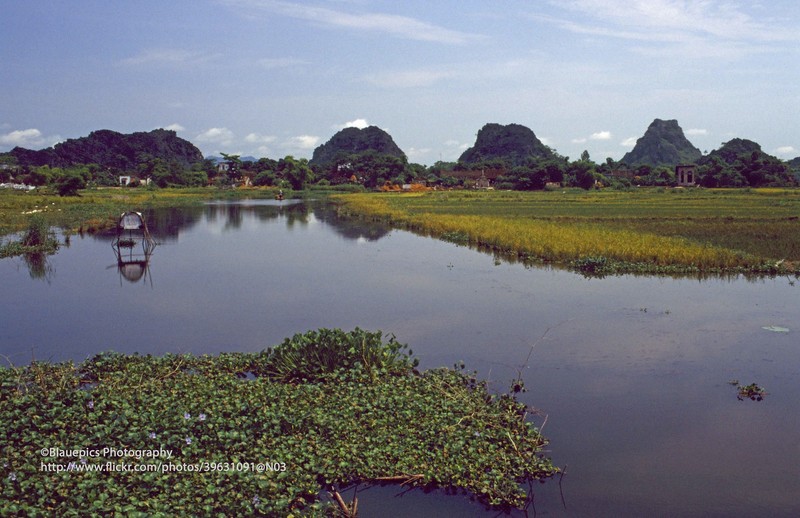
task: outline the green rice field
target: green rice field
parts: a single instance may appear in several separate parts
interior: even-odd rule
[[[384,219],[409,229],[426,233],[456,242],[490,249],[501,254],[516,256],[528,261],[561,264],[582,270],[600,268],[605,273],[620,272],[683,273],[687,272],[800,273],[800,191],[783,189],[723,190],[697,189],[643,189],[634,191],[598,191],[564,190],[528,192],[472,191],[434,191],[422,193],[355,194],[335,198],[345,213]]]

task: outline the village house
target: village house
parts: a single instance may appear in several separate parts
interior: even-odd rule
[[[697,182],[696,171],[696,166],[692,164],[693,165],[677,165],[675,168],[675,172],[678,186],[695,186]]]

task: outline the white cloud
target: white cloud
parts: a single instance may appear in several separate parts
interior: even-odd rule
[[[262,67],[269,70],[280,68],[286,68],[310,65],[312,63],[306,60],[295,58],[265,58],[258,61],[258,64]]]
[[[777,12],[771,17],[759,18],[760,12],[755,4],[722,0],[689,1],[685,0],[550,0],[554,7],[568,11],[562,17],[536,13],[531,17],[577,34],[641,41],[643,46],[628,46],[632,51],[650,55],[670,55],[684,58],[726,57],[733,59],[752,52],[773,52],[781,47],[774,45],[781,42],[795,45],[800,39],[800,32],[790,16],[784,16],[782,21]]]
[[[575,138],[571,140],[572,143],[576,143],[576,144],[588,142],[586,138]]]
[[[689,136],[704,136],[708,135],[708,130],[704,129],[693,128],[691,129],[686,130],[685,134]]]
[[[408,88],[429,86],[443,79],[450,78],[456,75],[452,72],[443,70],[436,70],[418,69],[416,70],[396,71],[370,74],[364,77],[365,80],[376,86],[387,88]]]
[[[792,146],[781,146],[777,148],[776,147],[775,153],[781,155],[794,155],[798,153],[796,149]]]
[[[369,124],[367,120],[363,118],[359,118],[354,120],[346,122],[340,125],[335,125],[334,128],[339,130],[347,128],[352,127],[360,129],[363,129],[369,126]]]
[[[40,130],[33,128],[22,130],[15,130],[0,136],[0,145],[7,147],[12,148],[17,146],[30,149],[38,149],[52,146],[62,140],[60,136],[44,136]]]
[[[291,137],[287,142],[286,145],[292,148],[297,148],[305,150],[312,149],[316,147],[320,139],[321,138],[317,136],[305,135]]]
[[[125,65],[134,65],[134,66],[151,64],[162,65],[186,65],[195,66],[209,62],[217,59],[222,55],[219,53],[212,53],[196,52],[179,49],[148,49],[134,56],[124,59],[121,63]]]
[[[589,138],[592,140],[609,140],[613,137],[610,131],[599,131],[601,132],[596,132],[592,134]]]
[[[215,127],[207,130],[196,137],[199,142],[208,143],[220,144],[224,146],[230,146],[234,140],[234,133],[230,130],[224,127],[219,128]]]
[[[444,142],[444,146],[451,148],[456,148],[463,151],[472,146],[468,143],[462,143],[455,139],[451,139]]]
[[[412,147],[407,150],[406,153],[409,159],[414,160],[418,160],[421,158],[427,157],[432,150],[429,148],[416,148]]]
[[[277,138],[275,136],[263,135],[256,133],[250,133],[245,137],[245,141],[249,143],[254,143],[265,144],[274,142]]]
[[[177,132],[184,131],[185,129],[182,125],[175,123],[172,124],[163,128],[164,129],[169,130]]]
[[[223,0],[229,5],[244,9],[248,15],[252,16],[254,10],[276,12],[282,15],[312,22],[319,25],[368,32],[388,34],[400,38],[449,44],[463,44],[480,38],[480,36],[448,29],[407,16],[371,12],[353,13],[287,1],[273,0]]]
[[[637,141],[637,137],[630,137],[620,142],[620,146],[627,147],[631,147],[631,148],[635,146]]]

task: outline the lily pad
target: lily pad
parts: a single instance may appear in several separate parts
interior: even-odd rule
[[[781,333],[787,333],[790,331],[788,328],[777,326],[763,326],[762,329],[774,332]]]

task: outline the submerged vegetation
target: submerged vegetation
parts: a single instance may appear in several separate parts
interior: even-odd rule
[[[492,395],[484,384],[462,370],[436,369],[417,374],[413,360],[393,338],[384,343],[380,332],[323,330],[298,335],[260,353],[224,353],[217,356],[168,355],[157,357],[103,353],[81,364],[36,362],[24,367],[0,368],[0,418],[3,422],[0,515],[63,514],[75,513],[247,515],[330,514],[356,506],[340,499],[343,488],[387,483],[468,492],[482,502],[495,507],[523,507],[528,497],[522,485],[559,473],[542,451],[547,441],[526,418],[528,409],[511,395]],[[326,491],[340,504],[320,500]],[[114,455],[124,449],[130,456]]]
[[[745,191],[699,190],[591,191],[568,190],[551,192],[476,192],[460,191],[375,195],[358,194],[337,198],[342,212],[386,220],[409,229],[530,261],[563,265],[590,275],[625,273],[751,273],[763,274],[800,273],[800,192],[795,190],[767,189]]]

